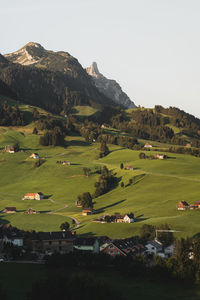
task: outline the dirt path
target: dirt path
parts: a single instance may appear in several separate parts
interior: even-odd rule
[[[77,219],[71,216],[62,214],[62,213],[57,214],[57,212],[58,212],[68,207],[70,205],[64,205],[64,207],[58,209],[50,212],[45,213],[47,214],[54,215],[59,215],[64,217],[69,218],[73,220],[74,220],[74,221],[76,225],[74,228],[75,229],[79,227],[80,223]]]

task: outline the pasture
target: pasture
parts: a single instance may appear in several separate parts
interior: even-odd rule
[[[83,235],[107,235],[114,238],[122,238],[139,234],[141,226],[145,224],[158,225],[168,223],[173,229],[181,231],[176,237],[191,236],[200,233],[200,210],[192,211],[178,211],[176,207],[179,201],[184,200],[191,204],[200,199],[200,159],[193,156],[167,153],[171,157],[166,160],[142,160],[138,158],[140,152],[122,148],[120,146],[108,145],[111,152],[105,158],[97,159],[100,145],[98,143],[88,144],[82,137],[70,136],[66,138],[67,144],[66,148],[48,146],[44,147],[39,145],[39,135],[32,135],[26,126],[17,129],[1,127],[0,132],[0,148],[3,149],[5,145],[12,144],[18,142],[24,151],[12,154],[0,151],[0,210],[7,206],[17,206],[17,214],[0,214],[0,222],[9,223],[25,230],[51,231],[58,230],[61,223],[67,220],[73,228],[72,218],[77,219],[80,223],[77,233]],[[94,185],[100,175],[96,173],[96,168],[105,165],[117,175],[118,185],[110,191],[94,200],[95,215],[81,216],[81,209],[76,207],[75,203],[78,195],[87,192],[93,193],[95,189]],[[92,220],[106,214],[113,214],[117,212],[122,213],[133,212],[137,222],[130,224],[103,224],[93,223]],[[22,200],[23,194],[31,192],[42,192],[47,198],[40,201],[32,200]],[[34,167],[34,159],[28,158],[32,152],[36,152],[46,161],[39,167]],[[24,212],[31,207],[41,213],[36,215],[25,215]],[[91,168],[91,175],[87,178],[83,174],[83,167]],[[121,170],[119,165],[123,162],[124,166],[133,165],[133,170]],[[71,166],[58,164],[57,161],[63,161],[70,160]],[[125,185],[124,189],[119,185],[122,181]],[[134,180],[132,184],[128,185],[130,179]]]

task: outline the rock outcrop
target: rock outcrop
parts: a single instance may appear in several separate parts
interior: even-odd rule
[[[87,68],[86,69],[87,73],[91,76],[94,84],[98,89],[101,93],[102,93],[107,97],[111,99],[117,104],[123,107],[124,108],[132,108],[136,107],[133,101],[131,101],[129,97],[127,95],[121,88],[119,84],[114,80],[108,79],[99,72],[96,61],[95,63],[94,61],[91,66]]]

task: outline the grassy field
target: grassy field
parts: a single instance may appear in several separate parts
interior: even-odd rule
[[[0,128],[0,148],[18,142],[25,151],[12,154],[0,152],[0,211],[6,206],[17,206],[17,214],[0,214],[1,221],[5,223],[10,222],[17,227],[28,230],[58,230],[61,223],[66,220],[72,225],[72,218],[76,218],[81,224],[77,230],[77,234],[106,235],[116,238],[133,236],[140,233],[140,229],[143,224],[159,225],[167,223],[174,229],[181,231],[177,236],[192,236],[200,232],[200,211],[177,211],[176,206],[179,201],[184,200],[191,204],[200,199],[200,159],[188,155],[170,154],[170,158],[166,160],[140,160],[138,156],[140,152],[122,148],[118,146],[109,145],[111,152],[108,156],[102,159],[96,159],[99,152],[99,143],[94,143],[90,145],[82,138],[73,136],[67,137],[67,147],[40,147],[39,142],[39,136],[31,134],[29,126],[18,128]],[[105,165],[115,173],[119,182],[118,186],[106,194],[94,200],[95,215],[87,216],[81,216],[81,209],[76,207],[75,203],[78,195],[84,192],[94,192],[94,184],[98,179],[99,175],[95,173],[95,167]],[[136,218],[136,222],[132,224],[96,224],[91,221],[102,215],[115,213],[116,212],[124,213],[133,212]],[[41,201],[21,200],[25,193],[42,191],[48,198]],[[38,168],[34,168],[34,160],[29,157],[32,152],[37,152],[46,162]],[[25,215],[24,213],[30,206],[41,213],[37,215]],[[119,168],[121,162],[133,166],[134,170],[126,171]],[[93,174],[88,178],[83,175],[83,167],[90,167]],[[55,162],[66,160],[71,162],[71,166],[63,166]],[[129,179],[133,179],[133,185],[121,188],[120,181],[128,185]]]
[[[164,300],[195,300],[199,299],[200,295],[199,289],[181,284],[165,282],[158,282],[154,280],[148,280],[144,278],[143,280],[135,278],[124,278],[119,274],[111,271],[105,272],[100,272],[90,271],[86,273],[100,281],[104,281],[116,290],[120,292],[124,299],[131,299],[134,294],[134,299],[144,300],[148,299],[153,300],[163,299]],[[31,291],[32,284],[46,278],[46,270],[44,265],[25,264],[5,263],[0,265],[0,282],[8,296],[8,300],[25,300],[28,292]],[[69,275],[73,275],[73,270],[68,270],[65,272]],[[78,274],[81,274],[80,270]],[[76,274],[77,276],[77,269]]]

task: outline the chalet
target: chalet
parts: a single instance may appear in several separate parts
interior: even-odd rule
[[[30,158],[37,159],[39,159],[39,154],[37,153],[32,153],[30,156]]]
[[[62,254],[64,253],[68,253],[73,251],[73,245],[75,238],[75,233],[70,231],[59,231],[57,232],[39,232],[31,233],[30,237],[28,238],[31,240],[32,246],[34,252],[42,252],[50,255],[54,253],[54,252],[58,252]]]
[[[152,148],[152,145],[148,143],[147,142],[144,146],[144,148]]]
[[[116,240],[111,241],[104,244],[100,247],[101,252],[102,252],[111,256],[114,257],[118,255],[127,256],[128,254],[134,256],[136,256],[145,252],[146,250],[145,246],[141,244],[141,243],[138,239],[138,238],[133,237],[135,238],[131,238]]]
[[[16,207],[5,207],[5,209],[1,212],[4,213],[16,213]]]
[[[133,223],[134,222],[134,218],[133,214],[126,214],[123,219],[124,221],[124,223]]]
[[[185,201],[180,201],[177,206],[177,209],[180,210],[185,210],[190,208],[190,205]]]
[[[39,192],[37,193],[29,193],[25,194],[23,198],[21,199],[24,200],[42,200],[44,197],[43,193]]]
[[[147,250],[146,249],[147,254],[158,255],[158,253],[162,253],[163,249],[163,244],[159,241],[156,239],[152,241],[147,243],[145,246]]]
[[[31,208],[30,208],[24,213],[27,214],[35,214],[40,213],[35,210]]]
[[[70,161],[64,161],[63,160],[62,165],[70,165]]]
[[[74,249],[80,251],[85,251],[95,253],[99,253],[99,242],[97,238],[91,237],[87,237],[89,238],[77,238],[74,243]]]
[[[10,153],[15,153],[15,151],[14,147],[8,145],[6,146],[5,147],[5,152]]]
[[[82,215],[85,216],[93,214],[93,209],[91,208],[86,208],[88,209],[83,209],[82,211]]]
[[[124,169],[127,170],[133,170],[133,167],[129,165],[127,165],[127,167],[126,165]]]

